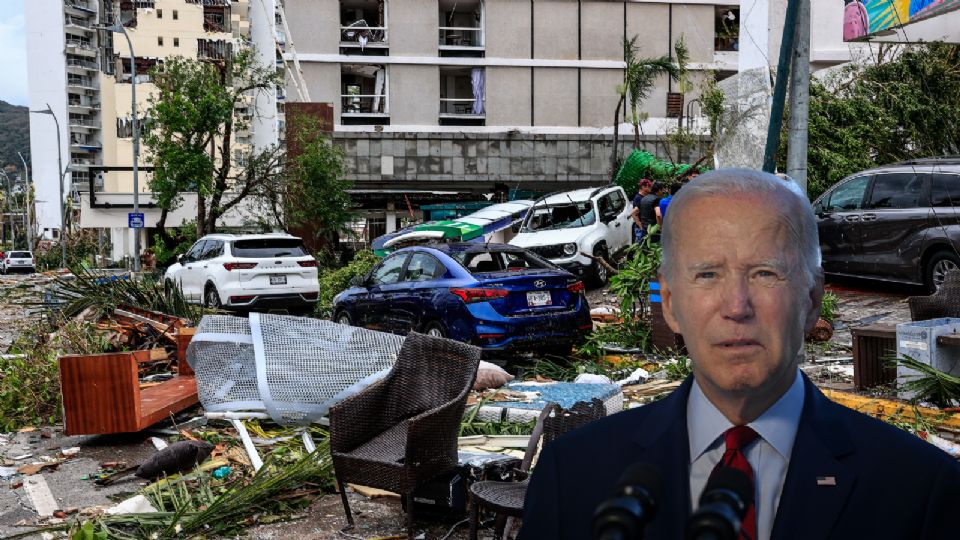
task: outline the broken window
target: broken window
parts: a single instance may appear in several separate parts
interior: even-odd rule
[[[485,90],[485,73],[484,68],[476,67],[440,67],[440,116],[480,116],[485,114],[484,100]]]
[[[216,40],[198,39],[198,58],[209,60],[226,60],[232,53],[232,48],[231,44],[224,40]]]
[[[389,110],[387,90],[388,86],[385,67],[381,65],[359,65],[343,64],[341,78],[342,90],[342,114],[388,114]]]
[[[151,70],[158,65],[158,58],[150,58],[136,57],[136,74],[138,83],[152,81]],[[131,70],[129,58],[118,58],[121,66],[120,75],[117,80],[120,82],[131,82]]]
[[[483,27],[484,17],[484,4],[482,0],[463,1],[459,0],[439,0],[439,46],[444,47],[484,47]]]
[[[203,25],[206,32],[230,32],[230,9],[228,5],[204,5],[203,12],[204,21]]]
[[[715,11],[715,51],[739,51],[739,36],[740,10],[738,6],[716,6]]]
[[[341,0],[340,4],[341,26],[341,36],[340,40],[342,44],[355,44],[363,48],[369,43],[384,44],[387,40],[387,23],[386,2],[382,0]]]

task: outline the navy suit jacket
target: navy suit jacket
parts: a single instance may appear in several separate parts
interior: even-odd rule
[[[959,539],[960,532],[960,465],[947,454],[909,433],[830,401],[804,375],[805,401],[773,528],[772,540],[867,539]],[[658,468],[663,478],[663,491],[652,522],[647,526],[645,539],[682,540],[686,521],[692,510],[689,483],[689,449],[685,408],[693,378],[688,378],[675,392],[660,401],[606,417],[562,437],[543,449],[527,491],[521,540],[550,539],[590,540],[593,509],[612,494],[623,471],[634,462],[646,462]],[[817,477],[833,477],[836,485],[818,485]]]

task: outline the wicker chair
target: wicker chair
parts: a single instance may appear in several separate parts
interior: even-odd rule
[[[945,274],[944,281],[934,294],[927,296],[912,296],[907,299],[911,315],[911,320],[918,321],[944,317],[960,317],[960,270],[951,270]]]
[[[471,486],[470,521],[470,540],[477,540],[480,510],[480,506],[487,506],[498,514],[495,526],[495,538],[503,538],[507,517],[522,518],[528,478],[525,477],[537,452],[541,436],[545,446],[563,434],[605,416],[606,412],[602,400],[595,399],[590,402],[578,402],[566,411],[553,402],[545,406],[537,421],[520,466],[520,470],[523,480],[516,482],[483,481],[475,483]]]
[[[475,379],[480,357],[480,348],[451,340],[410,333],[400,349],[396,363],[386,378],[354,396],[339,403],[330,410],[330,442],[333,465],[348,523],[347,529],[352,528],[354,523],[345,489],[346,482],[388,490],[406,497],[406,522],[408,534],[412,537],[412,494],[416,487],[435,476],[450,470],[457,465],[457,438],[467,395]]]

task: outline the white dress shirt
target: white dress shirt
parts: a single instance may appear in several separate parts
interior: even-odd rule
[[[760,437],[746,447],[745,454],[753,470],[755,482],[755,508],[757,519],[757,540],[768,540],[771,534],[804,402],[804,389],[803,380],[798,370],[795,380],[785,394],[757,419],[748,424]],[[687,402],[687,423],[689,443],[690,467],[690,490],[693,510],[698,507],[700,495],[712,471],[725,452],[725,446],[722,435],[728,428],[735,427],[705,396],[695,379]]]

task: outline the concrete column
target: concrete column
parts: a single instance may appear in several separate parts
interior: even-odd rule
[[[386,229],[386,233],[391,233],[397,230],[396,226],[397,218],[397,213],[395,209],[395,204],[391,202],[387,204],[387,208],[385,213]]]

